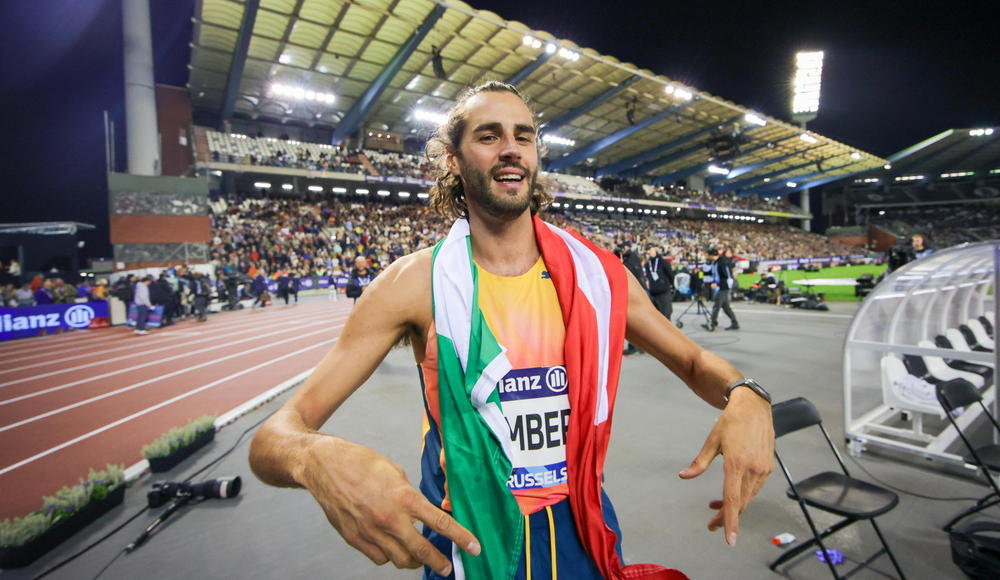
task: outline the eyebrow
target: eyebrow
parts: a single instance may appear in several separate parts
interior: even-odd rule
[[[490,131],[501,132],[502,128],[502,124],[499,122],[490,122],[478,125],[473,131],[475,133],[486,131]],[[515,124],[515,133],[526,133],[535,134],[536,130],[533,126],[525,124]]]

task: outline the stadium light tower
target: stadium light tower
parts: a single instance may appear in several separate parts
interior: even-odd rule
[[[793,91],[791,103],[792,118],[805,130],[808,122],[816,118],[819,110],[824,51],[801,51],[796,54],[796,65],[793,80]],[[810,213],[809,189],[801,191],[800,207],[805,214]],[[811,228],[811,220],[805,218],[801,224],[803,229],[808,232]],[[802,138],[812,137],[804,132]]]

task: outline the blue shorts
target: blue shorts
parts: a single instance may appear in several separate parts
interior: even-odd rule
[[[568,499],[525,517],[526,548],[521,557],[515,580],[525,580],[529,578],[527,571],[530,558],[531,579],[543,580],[561,578],[577,580],[601,580],[603,577],[580,542]],[[608,496],[602,491],[602,502],[605,521],[617,536],[616,552],[621,560],[621,533],[616,514]],[[452,541],[424,526],[423,534],[433,545],[449,558],[452,553]],[[454,580],[454,571],[446,579],[425,566],[424,580]],[[553,549],[555,553],[555,569],[553,574],[552,556]]]

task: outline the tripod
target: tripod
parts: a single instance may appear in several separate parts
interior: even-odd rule
[[[705,322],[705,326],[711,331],[715,329],[715,326],[711,324],[710,311],[706,305],[702,295],[699,293],[694,295],[692,301],[682,313],[677,318],[675,325],[679,328],[683,328],[684,324],[682,320],[684,316],[688,315],[699,316],[704,316]],[[695,308],[695,312],[690,314],[691,308]]]

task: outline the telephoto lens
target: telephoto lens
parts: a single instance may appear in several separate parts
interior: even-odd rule
[[[215,499],[221,499],[232,498],[238,496],[240,492],[242,483],[240,476],[234,476],[208,480],[200,483],[190,485],[191,491],[191,495],[196,498]]]

